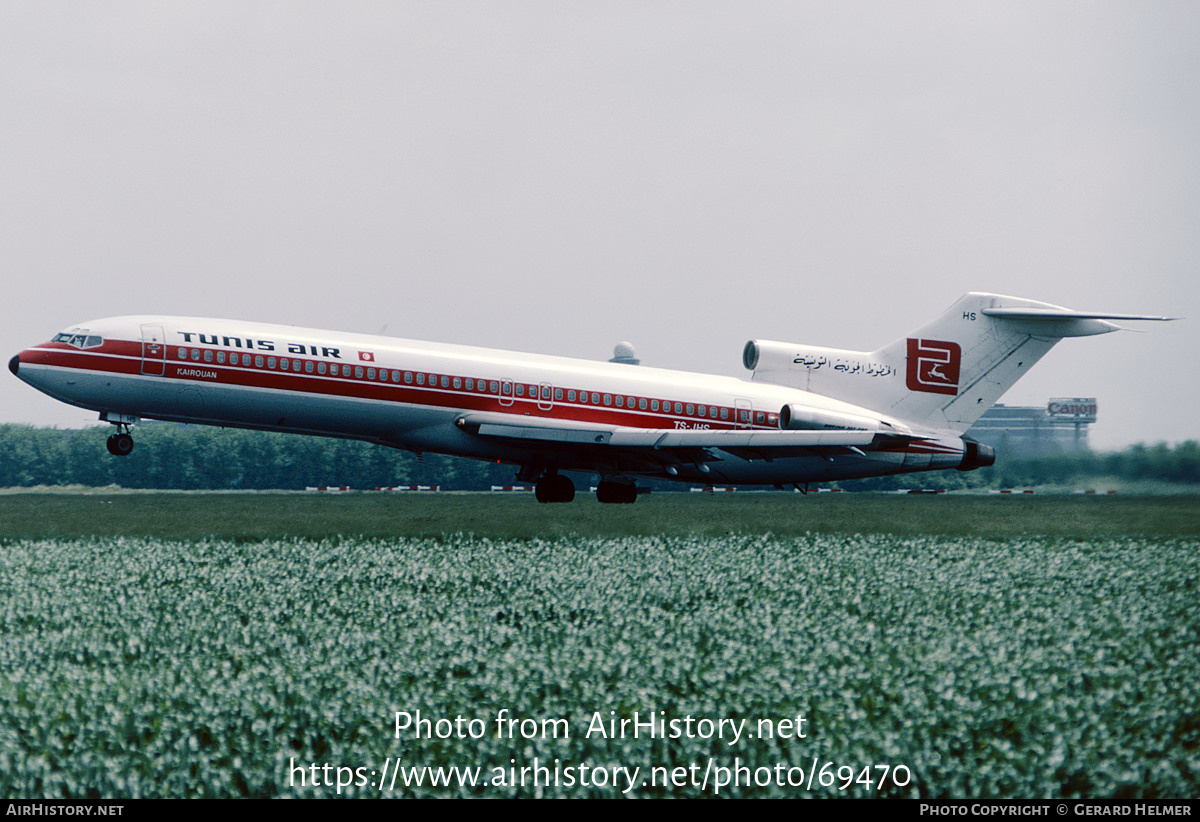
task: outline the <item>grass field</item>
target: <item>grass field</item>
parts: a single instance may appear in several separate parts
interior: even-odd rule
[[[184,539],[209,537],[252,540],[287,536],[320,539],[337,536],[398,537],[435,537],[458,533],[504,539],[567,536],[617,537],[655,535],[721,536],[739,534],[796,536],[808,533],[881,533],[909,536],[972,536],[1001,539],[1037,535],[1079,538],[1200,536],[1200,496],[1099,496],[1065,495],[1001,496],[938,495],[742,493],[725,495],[663,494],[645,496],[632,506],[602,505],[583,495],[570,505],[540,505],[528,494],[445,493],[439,494],[367,493],[328,494],[316,493],[95,492],[91,493],[0,493],[0,539],[93,536],[139,536]]]
[[[741,765],[749,782],[720,788],[731,796],[1192,797],[1200,790],[1200,545],[1195,498],[797,496],[773,494],[650,496],[634,506],[538,505],[527,496],[90,493],[0,495],[0,794],[8,797],[261,796],[621,796],[626,769],[639,768],[627,796],[712,796],[716,783],[685,777]],[[740,740],[693,735],[654,740],[587,733],[591,722],[660,712],[663,719],[747,722]],[[395,732],[396,711],[430,718],[477,720],[483,734]],[[494,721],[500,714],[537,721],[564,721],[565,734],[500,735]],[[514,769],[554,763],[576,783],[521,784]],[[432,785],[425,767],[479,768],[476,784]],[[807,736],[760,735],[759,720],[793,719],[803,714]],[[605,784],[578,784],[582,766],[611,775]],[[332,766],[314,788],[310,766]],[[665,786],[652,769],[685,778]]]

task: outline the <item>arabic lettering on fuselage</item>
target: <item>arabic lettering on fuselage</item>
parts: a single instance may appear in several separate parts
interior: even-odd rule
[[[801,355],[793,358],[793,363],[804,367],[809,370],[817,370],[823,367],[828,367],[840,373],[853,374],[863,374],[873,377],[889,376],[896,372],[890,365],[874,362],[867,362],[838,358],[829,358],[823,355]]]

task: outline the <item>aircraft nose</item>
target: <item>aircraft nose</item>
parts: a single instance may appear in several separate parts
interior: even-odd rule
[[[10,360],[8,365],[10,370],[14,375],[18,375],[20,360],[19,355],[14,355]]]

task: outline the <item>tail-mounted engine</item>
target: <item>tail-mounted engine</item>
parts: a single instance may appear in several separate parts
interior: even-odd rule
[[[880,431],[885,424],[880,420],[867,417],[814,408],[799,404],[789,404],[782,407],[779,416],[779,427],[786,430],[847,430]]]
[[[992,466],[995,462],[995,451],[991,446],[963,437],[963,458],[957,469],[962,471],[973,470],[978,468]]]

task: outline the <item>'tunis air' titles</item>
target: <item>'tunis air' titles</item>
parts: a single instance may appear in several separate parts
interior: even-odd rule
[[[249,349],[261,351],[285,351],[290,354],[307,355],[341,359],[340,348],[324,346],[319,346],[291,342],[278,344],[284,347],[278,349],[276,341],[184,331],[179,332],[185,343]]]

